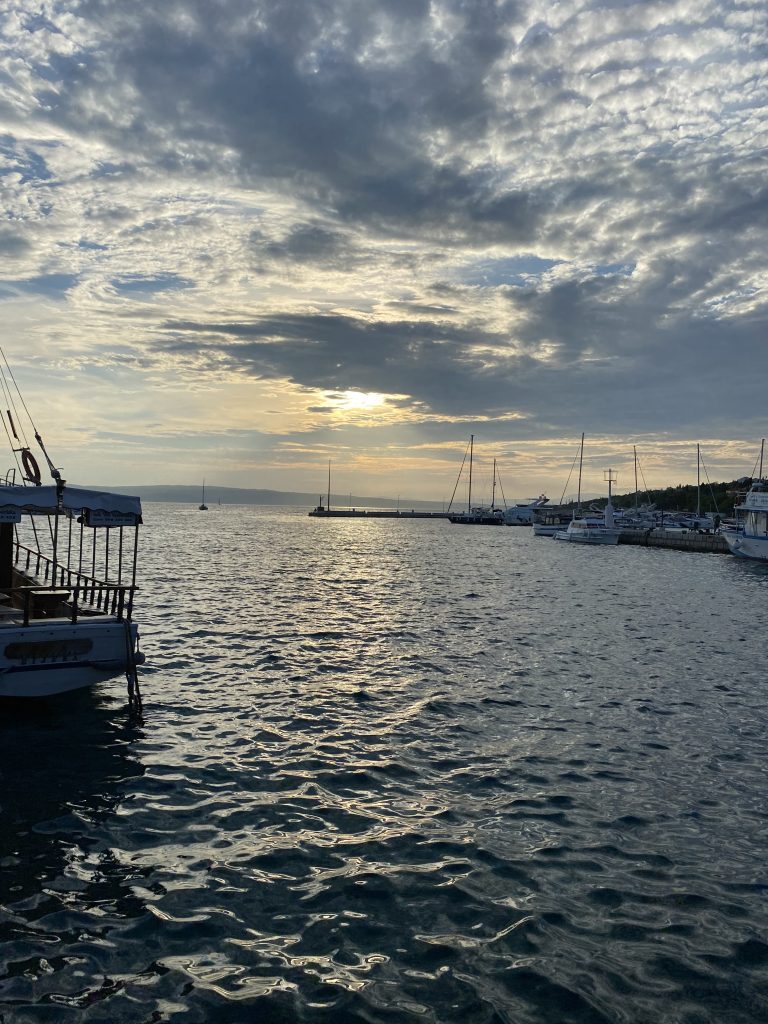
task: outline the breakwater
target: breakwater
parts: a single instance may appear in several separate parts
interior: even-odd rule
[[[656,528],[636,530],[623,530],[619,539],[619,543],[697,552],[728,553],[729,549],[726,541],[722,534],[712,533],[701,533],[696,531],[672,530]]]
[[[399,519],[447,519],[449,515],[454,513],[408,510],[351,509],[330,510],[322,508],[309,511],[308,516],[318,518],[376,518]]]

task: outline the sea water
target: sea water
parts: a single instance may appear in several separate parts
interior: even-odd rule
[[[147,663],[140,676],[146,712],[142,725],[128,719],[124,680],[27,708],[0,708],[0,1022],[37,1022],[320,1022],[514,1024],[747,1024],[768,1019],[766,639],[768,620],[768,568],[723,555],[558,544],[522,528],[461,527],[444,521],[314,520],[293,509],[149,504],[145,508],[144,549],[137,611]]]

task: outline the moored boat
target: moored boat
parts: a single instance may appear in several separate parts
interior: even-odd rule
[[[493,476],[491,504],[487,506],[483,505],[472,505],[472,486],[474,435],[471,435],[468,448],[469,456],[469,464],[467,512],[449,513],[447,517],[452,524],[467,525],[504,525],[504,514],[502,510],[495,507],[496,475],[496,460],[493,461]],[[461,468],[457,482],[457,487],[461,476]]]
[[[565,531],[558,531],[554,535],[557,540],[588,544],[613,545],[617,544],[622,530],[609,526],[603,517],[595,516],[583,516],[572,519]]]
[[[69,486],[50,460],[38,431],[33,431],[54,482],[43,486],[39,466],[29,447],[19,440],[11,411],[7,411],[9,433],[19,444],[12,449],[16,465],[4,478],[16,481],[18,472],[23,483],[0,486],[0,697],[45,697],[66,692],[126,674],[132,707],[141,709],[136,666],[143,662],[133,610],[137,571],[139,527],[142,521],[140,498]]]
[[[533,524],[536,510],[541,508],[547,504],[549,498],[543,494],[537,498],[525,503],[519,503],[509,508],[505,509],[503,516],[506,525],[514,525],[529,526]]]
[[[742,504],[736,506],[737,527],[729,530],[723,532],[731,553],[739,557],[768,562],[768,481],[760,479],[753,483]]]
[[[0,487],[0,697],[37,697],[63,693],[125,674],[134,688],[136,666],[144,660],[138,649],[138,629],[132,620],[138,532],[142,512],[138,498],[73,488],[58,480],[56,486]]]
[[[559,531],[554,534],[556,540],[595,545],[617,545],[622,531],[614,525],[612,498],[612,485],[617,479],[616,470],[608,469],[603,473],[608,484],[608,501],[602,516],[595,514],[587,515],[580,512],[572,519],[565,531]],[[579,480],[579,489],[582,484]]]
[[[535,511],[533,519],[533,535],[552,537],[557,533],[565,530],[573,517],[572,509],[548,508],[544,507]]]

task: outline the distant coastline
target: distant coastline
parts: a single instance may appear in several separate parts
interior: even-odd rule
[[[326,502],[326,495],[316,492],[299,492],[206,485],[206,499],[209,505],[223,504],[271,505],[310,508]],[[402,498],[331,493],[331,508],[371,508],[431,511],[445,511],[445,502]],[[115,493],[135,495],[147,502],[171,502],[200,504],[200,485],[142,485],[119,487],[112,485],[89,485],[96,489],[107,489]],[[701,485],[701,505],[703,511],[731,510],[738,492],[748,489],[751,478],[743,477],[738,480],[725,483],[709,483]],[[662,509],[682,509],[696,507],[696,486],[691,484],[641,492],[638,500],[652,502]],[[614,495],[614,504],[618,507],[628,507],[634,503],[634,494]],[[582,501],[601,500],[601,495],[584,495]],[[514,498],[509,501],[510,505],[524,499]],[[454,507],[459,507],[462,503],[454,501]]]
[[[206,501],[209,506],[233,504],[273,505],[304,507],[316,507],[320,498],[324,503],[327,495],[316,492],[298,492],[227,487],[206,484]],[[200,503],[200,485],[140,485],[123,487],[90,485],[97,489],[108,489],[114,493],[135,495],[148,502],[159,502]],[[441,511],[442,502],[400,498],[365,496],[331,493],[331,507],[397,508]]]

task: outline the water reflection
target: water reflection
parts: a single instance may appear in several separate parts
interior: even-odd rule
[[[112,853],[101,829],[118,806],[128,782],[143,775],[144,768],[131,749],[139,734],[129,723],[124,705],[88,690],[45,701],[4,701],[0,710],[0,835],[2,841],[0,883],[0,982],[2,998],[22,1014],[22,1007],[40,1003],[81,1006],[93,1001],[93,990],[103,988],[104,978],[85,968],[95,948],[105,943],[110,924],[143,914],[145,908],[132,892],[136,872],[126,869]],[[64,982],[61,971],[70,975]]]

